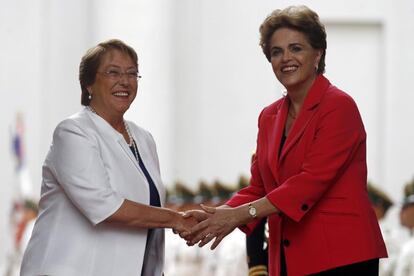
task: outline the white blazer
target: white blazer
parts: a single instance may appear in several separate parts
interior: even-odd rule
[[[60,123],[54,131],[53,142],[44,163],[39,215],[30,240],[24,255],[21,270],[21,276],[46,275],[68,276],[109,275],[141,275],[141,271],[144,266],[143,276],[162,276],[164,259],[164,229],[155,229],[149,241],[145,264],[144,259],[147,237],[147,229],[134,230],[111,226],[102,222],[116,211],[125,199],[149,205],[149,187],[145,176],[122,135],[115,130],[103,119],[86,108]],[[162,204],[165,200],[165,192],[161,179],[155,143],[150,133],[132,123],[128,122],[144,163],[158,190]]]

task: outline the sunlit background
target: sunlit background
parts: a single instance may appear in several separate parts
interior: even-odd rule
[[[354,97],[360,109],[368,135],[368,156],[369,180],[389,194],[397,204],[402,198],[402,188],[414,175],[413,80],[414,50],[414,1],[360,0],[327,1],[225,0],[29,0],[0,1],[0,90],[2,101],[0,123],[0,269],[7,265],[7,257],[13,246],[13,232],[10,224],[14,198],[21,197],[37,200],[40,194],[41,166],[50,144],[53,130],[58,122],[81,109],[78,70],[80,59],[87,49],[106,39],[119,38],[136,49],[139,57],[139,69],[143,77],[138,89],[138,96],[126,116],[151,132],[156,140],[163,179],[167,188],[179,181],[196,192],[200,181],[211,183],[217,180],[234,187],[241,175],[249,176],[250,157],[255,148],[257,129],[257,118],[262,108],[281,97],[282,90],[259,46],[259,25],[272,10],[294,4],[305,4],[316,11],[327,28],[328,40],[326,75],[334,84]],[[21,143],[22,155],[16,155],[13,144],[17,136]]]

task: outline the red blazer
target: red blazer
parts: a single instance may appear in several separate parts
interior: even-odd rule
[[[285,97],[266,107],[259,116],[259,129],[257,141],[256,156],[252,163],[250,185],[233,196],[226,204],[234,207],[266,196],[282,213],[269,216],[269,272],[271,276],[279,275],[280,251],[281,242],[284,247],[288,275],[304,275],[374,258],[386,257],[387,253],[375,215],[371,207],[366,189],[367,179],[366,154],[366,133],[357,106],[351,97],[334,86],[324,76],[319,75],[308,93],[301,111],[293,125],[280,154],[280,144],[288,112],[289,100]],[[248,234],[256,227],[257,221],[240,228]]]

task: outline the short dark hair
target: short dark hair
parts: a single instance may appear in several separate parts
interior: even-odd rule
[[[124,53],[131,57],[137,68],[138,66],[138,58],[137,54],[134,49],[122,41],[118,39],[111,39],[106,41],[102,42],[95,46],[89,49],[86,53],[82,58],[79,68],[79,79],[82,92],[81,93],[81,104],[87,107],[90,103],[89,94],[87,87],[93,84],[95,80],[97,71],[100,65],[103,56],[110,50],[119,50]]]
[[[259,30],[260,32],[260,45],[269,63],[271,58],[269,46],[269,42],[274,32],[280,28],[284,27],[298,31],[304,34],[311,46],[315,49],[323,50],[320,61],[319,61],[317,73],[320,74],[325,72],[325,57],[327,45],[326,38],[326,33],[324,25],[320,22],[319,17],[314,11],[303,5],[298,6],[290,6],[282,10],[278,9],[273,11],[264,21],[261,25]]]

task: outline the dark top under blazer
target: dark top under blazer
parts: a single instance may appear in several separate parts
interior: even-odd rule
[[[286,96],[265,108],[260,114],[256,154],[251,167],[252,178],[249,186],[236,193],[226,204],[237,206],[266,196],[284,215],[269,215],[269,274],[275,276],[279,274],[280,246],[282,241],[285,253],[287,269],[290,275],[304,275],[374,258],[386,257],[387,253],[375,215],[370,205],[366,189],[367,179],[366,152],[366,135],[361,117],[354,100],[348,95],[331,84],[323,75],[319,75],[308,93],[301,111],[293,125],[278,159],[280,144],[288,112],[289,100]],[[256,220],[241,229],[249,234],[257,223]]]

